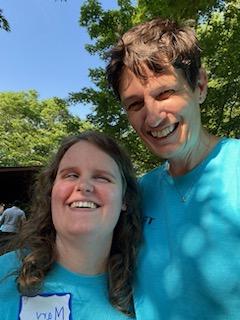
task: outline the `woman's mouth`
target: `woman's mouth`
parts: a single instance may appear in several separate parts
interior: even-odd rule
[[[72,208],[84,208],[95,209],[99,207],[100,206],[95,203],[96,202],[89,201],[75,201],[71,203],[70,206]]]

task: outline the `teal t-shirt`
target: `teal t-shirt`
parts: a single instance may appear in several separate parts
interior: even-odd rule
[[[91,320],[122,320],[131,319],[119,311],[112,307],[108,300],[107,281],[107,274],[103,274],[95,276],[80,275],[72,272],[64,268],[60,265],[56,263],[53,268],[48,274],[45,279],[43,288],[38,296],[30,297],[22,297],[17,290],[15,280],[16,276],[12,275],[2,280],[3,277],[13,271],[20,265],[15,252],[11,252],[0,257],[0,319],[3,320]]]
[[[135,303],[137,320],[240,320],[240,141],[236,139],[222,139],[211,152],[206,159],[190,172],[183,176],[174,179],[169,175],[165,165],[155,169],[141,178],[140,183],[143,196],[142,206],[144,218],[144,242],[140,253],[136,280]]]

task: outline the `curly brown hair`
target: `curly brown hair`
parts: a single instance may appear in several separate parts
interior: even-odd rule
[[[189,85],[193,91],[196,87],[201,63],[200,55],[201,51],[193,29],[188,26],[178,24],[177,22],[166,19],[157,18],[150,21],[145,22],[134,27],[129,30],[120,38],[118,42],[107,54],[109,61],[106,70],[109,85],[112,87],[115,94],[120,100],[119,89],[122,75],[125,68],[129,68],[139,79],[147,80],[146,72],[146,68],[150,70],[155,74],[160,74],[164,69],[164,65],[171,63],[176,69],[181,69]]]
[[[139,210],[139,194],[134,169],[129,158],[123,149],[111,138],[102,133],[91,131],[87,131],[75,136],[66,138],[62,143],[58,151],[49,166],[41,172],[36,182],[29,219],[25,223],[14,241],[13,246],[17,246],[20,258],[22,263],[17,275],[17,283],[19,291],[23,294],[28,295],[36,294],[41,288],[44,278],[51,268],[57,257],[55,246],[56,231],[53,224],[51,212],[51,193],[59,165],[62,158],[68,149],[77,142],[84,140],[96,146],[114,159],[118,166],[122,177],[124,192],[124,199],[127,205],[127,211],[121,212],[120,217],[114,231],[112,244],[108,263],[109,287],[109,300],[113,306],[128,316],[134,316],[133,295],[132,286],[133,274],[135,266],[137,252],[141,239],[141,222]]]

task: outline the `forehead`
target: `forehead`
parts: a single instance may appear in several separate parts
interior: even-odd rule
[[[185,84],[185,80],[182,71],[174,68],[172,65],[168,64],[164,68],[162,72],[157,74],[146,68],[145,70],[146,78],[142,79],[138,77],[128,68],[126,68],[123,70],[119,86],[119,93],[122,100],[133,94],[138,94],[138,91],[145,90],[149,90],[161,87],[165,87],[173,85],[178,85]]]
[[[119,170],[118,166],[114,159],[108,154],[97,146],[87,141],[82,140],[78,142],[73,145],[66,151],[59,164],[59,168],[66,166],[77,166],[82,165],[89,166],[93,166],[99,169],[111,168],[113,170]]]

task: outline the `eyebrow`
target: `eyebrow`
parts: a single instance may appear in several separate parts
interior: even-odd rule
[[[177,84],[175,83],[173,83],[169,84],[168,82],[164,81],[162,81],[164,82],[160,84],[160,82],[154,89],[153,87],[151,91],[150,89],[150,94],[156,95],[159,91],[163,91],[170,88],[170,87],[174,87],[175,88]],[[143,99],[143,97],[139,95],[135,94],[132,95],[122,99],[121,102],[123,106],[129,103],[134,102],[138,100],[140,100],[139,101]]]
[[[96,169],[95,173],[98,174],[102,174],[112,177],[114,179],[116,179],[117,178],[115,174],[109,171],[102,169]]]
[[[102,169],[95,169],[94,172],[96,174],[102,174],[112,177],[113,179],[117,179],[116,175],[112,173],[109,171]],[[65,172],[74,171],[79,171],[77,167],[65,167],[58,171],[59,174],[61,174]]]
[[[63,167],[60,171],[58,167],[58,173],[62,173],[66,171],[75,171],[78,169],[75,167]]]

